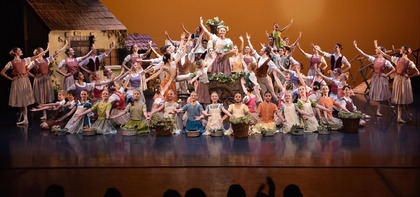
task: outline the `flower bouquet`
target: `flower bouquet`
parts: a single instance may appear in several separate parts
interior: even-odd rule
[[[293,124],[290,130],[290,132],[293,136],[294,135],[300,136],[303,135],[304,131],[303,132],[304,128],[300,125],[295,124],[294,126]]]
[[[151,126],[155,128],[156,134],[156,136],[169,136],[171,133],[172,128],[175,123],[175,120],[171,118],[167,118],[159,116],[158,114],[154,114],[151,118]]]
[[[244,117],[230,118],[229,121],[231,122],[233,133],[235,137],[247,137],[248,135],[249,129],[249,125],[253,120],[253,118],[249,116],[242,116]]]

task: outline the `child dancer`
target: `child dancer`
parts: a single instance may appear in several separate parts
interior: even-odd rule
[[[146,105],[140,100],[141,94],[139,90],[134,90],[133,92],[133,96],[134,100],[128,104],[124,111],[122,111],[119,113],[113,116],[110,118],[115,120],[115,119],[122,116],[127,114],[128,111],[130,115],[130,120],[126,123],[124,127],[132,127],[137,126],[137,134],[148,133],[149,131],[150,133],[148,124],[146,120],[149,120],[150,118],[147,113],[146,109]]]
[[[219,103],[218,104],[219,97],[217,93],[212,91],[211,95],[211,99],[212,103],[206,107],[205,111],[201,112],[208,117],[207,125],[206,128],[206,132],[202,134],[205,135],[210,135],[210,130],[213,129],[224,129],[223,124],[223,120],[221,114],[223,112],[229,115],[230,113],[224,108],[223,104]]]
[[[74,58],[74,50],[71,48],[67,48],[65,51],[68,57],[60,62],[55,71],[65,77],[62,87],[63,90],[68,91],[70,86],[72,86],[75,82],[74,78],[73,77],[76,72],[79,72],[79,67],[83,70],[88,73],[92,72],[79,65],[79,63],[87,58],[92,53],[92,49],[89,53],[82,57]],[[60,69],[63,67],[67,68],[66,69],[66,74],[64,74]]]
[[[61,90],[59,90],[57,94],[58,101],[54,103],[40,104],[39,103],[38,108],[33,108],[29,111],[37,111],[54,110],[58,110],[63,106],[64,106],[66,102],[65,97],[66,99],[67,93],[65,91]],[[45,117],[44,119],[46,119]]]
[[[35,77],[33,83],[33,89],[35,100],[38,104],[42,104],[49,103],[54,101],[54,92],[52,82],[50,75],[49,65],[68,45],[67,39],[65,45],[53,55],[49,57],[44,59],[43,56],[39,57],[28,66],[29,71],[34,67],[36,68],[36,72]],[[42,47],[40,47],[34,50],[34,55],[38,55],[44,51]],[[47,118],[45,109],[43,111],[43,115],[41,118],[42,120]]]
[[[260,89],[261,89],[254,71],[255,70],[257,66],[256,62],[253,61],[248,64],[247,67],[244,71],[246,73],[245,78],[242,78],[241,81],[242,84],[249,85],[253,87],[253,93],[256,97],[256,102],[258,103],[262,102],[262,98],[261,96]]]
[[[323,111],[323,115],[321,118],[321,122],[324,124],[328,124],[331,128],[331,130],[340,130],[343,126],[341,119],[336,118],[332,116],[333,105],[347,112],[350,112],[345,108],[343,107],[337,102],[332,98],[328,96],[329,90],[328,86],[325,85],[321,87],[322,92],[322,96],[319,100],[319,104],[332,111]]]
[[[348,75],[347,73],[342,73],[338,75],[338,77],[337,74],[340,73],[339,69],[335,69],[333,72],[333,75],[337,76],[337,77],[336,78],[332,77],[327,77],[324,75],[318,70],[318,75],[322,76],[325,80],[331,83],[331,92],[330,97],[334,99],[335,100],[341,100],[344,95],[342,91],[342,87],[343,89],[344,85],[347,85]]]
[[[82,90],[92,91],[95,86],[106,85],[104,84],[108,84],[111,82],[100,82],[88,83],[84,82],[84,76],[82,72],[79,71],[74,74],[74,79],[77,79],[77,81],[67,89],[70,90],[76,90],[77,95],[79,95],[78,98],[79,101],[80,99],[80,94]]]
[[[231,118],[235,118],[242,117],[246,115],[250,115],[252,117],[256,120],[258,118],[249,113],[249,110],[247,106],[241,102],[242,100],[242,95],[240,92],[236,92],[234,95],[234,104],[230,104],[228,110],[229,113],[224,116],[223,120],[228,116]],[[232,130],[232,125],[229,130],[225,132],[225,135],[231,135],[233,131]]]
[[[341,102],[341,106],[347,109],[348,111],[353,113],[354,112],[357,110],[355,105],[354,104],[352,99],[350,98],[351,94],[351,87],[347,85],[346,85],[341,89],[343,89],[344,97],[343,97]],[[366,122],[362,119],[359,121],[359,125],[361,126],[364,126]],[[363,113],[363,118],[369,118],[371,117]]]
[[[304,87],[306,86],[300,86],[298,89],[299,94],[300,98],[298,99],[297,106],[298,109],[303,111],[308,114],[308,116],[304,116],[305,118],[304,117],[305,132],[313,132],[317,131],[317,127],[319,126],[318,120],[316,119],[314,110],[312,109],[316,108],[321,109],[325,111],[332,111],[318,104],[307,97],[307,88]]]
[[[179,134],[180,132],[177,115],[178,114],[174,113],[174,109],[175,109],[179,108],[179,104],[174,100],[175,93],[173,89],[172,91],[171,88],[168,92],[168,101],[161,105],[155,109],[151,111],[149,115],[150,117],[157,112],[159,112],[163,110],[163,117],[167,118],[171,118],[175,120],[176,122],[173,128],[173,133],[175,134]]]
[[[90,121],[88,115],[78,116],[75,115],[82,113],[87,110],[91,108],[91,104],[90,103],[87,99],[88,98],[88,94],[87,90],[82,90],[80,93],[80,97],[81,99],[75,103],[75,111],[73,116],[72,117],[65,126],[68,130],[67,132],[72,134],[77,133],[75,134],[81,133],[83,132],[83,128],[86,127],[90,127]]]
[[[293,21],[293,18],[290,23],[286,26],[283,29],[279,30],[279,25],[276,21],[273,25],[274,30],[269,34],[268,34],[267,30],[266,33],[267,37],[272,36],[274,38],[277,49],[281,48],[282,47],[287,45],[281,37],[281,33],[286,30],[292,25]]]
[[[27,113],[27,106],[33,104],[35,101],[32,88],[30,81],[28,77],[28,70],[27,65],[32,61],[44,55],[49,49],[49,44],[47,48],[44,52],[39,53],[37,56],[30,57],[23,59],[20,58],[23,54],[21,49],[16,47],[10,51],[10,55],[14,57],[14,59],[8,62],[1,72],[2,76],[12,81],[11,86],[9,98],[9,105],[13,107],[17,107],[21,108],[21,113],[20,117],[18,121],[23,117],[23,121],[17,122],[18,125],[28,124]],[[5,71],[12,69],[13,78],[8,76]]]
[[[116,134],[117,132],[112,123],[112,120],[110,119],[111,103],[108,102],[109,94],[107,90],[102,91],[102,101],[97,103],[91,108],[87,110],[83,111],[85,112],[75,114],[75,117],[79,117],[89,113],[93,111],[97,111],[98,115],[98,119],[96,120],[92,126],[92,128],[96,128],[97,129],[97,133],[102,134]]]
[[[290,91],[286,91],[284,95],[285,102],[283,104],[280,108],[280,111],[284,118],[283,121],[283,133],[289,133],[292,126],[294,125],[303,126],[299,117],[298,112],[304,115],[309,117],[313,117],[314,115],[313,113],[311,114],[299,109],[296,104],[292,102],[292,95]]]
[[[198,78],[198,85],[196,89],[196,91],[198,95],[198,102],[200,102],[202,104],[210,104],[210,97],[208,87],[209,80],[208,79],[207,72],[204,70],[203,65],[204,65],[202,60],[198,60],[196,63],[197,69],[196,77],[189,81],[189,84],[193,84]]]
[[[201,112],[204,111],[202,105],[197,102],[197,93],[193,91],[190,95],[190,99],[191,103],[184,106],[180,109],[174,109],[174,111],[178,113],[184,111],[188,112],[188,117],[186,123],[186,128],[183,132],[185,135],[187,130],[188,131],[200,130],[201,133],[204,133],[204,129],[201,120]]]
[[[408,110],[407,105],[413,103],[413,96],[411,82],[410,78],[413,77],[418,76],[420,73],[416,66],[408,57],[411,52],[411,48],[405,45],[400,48],[400,54],[403,56],[399,58],[394,56],[390,56],[386,54],[380,50],[379,51],[382,55],[392,60],[396,65],[396,73],[393,84],[392,95],[391,99],[393,104],[394,103],[398,105],[397,122],[401,123],[405,123],[401,116],[402,108],[403,106],[408,114],[410,119],[412,119],[412,114]],[[410,69],[415,70],[415,73],[411,75],[407,74]],[[375,46],[377,46],[377,42],[375,40]]]
[[[274,118],[274,114],[278,114],[277,115],[284,123],[284,119],[282,115],[278,110],[276,105],[275,104],[271,102],[272,96],[271,94],[268,90],[264,95],[264,102],[260,103],[258,107],[257,112],[260,116],[260,119],[253,129],[251,134],[260,133],[262,129],[272,130],[276,131],[276,124]]]
[[[143,91],[146,86],[145,77],[146,76],[142,74],[143,70],[142,67],[137,64],[135,64],[131,66],[129,73],[125,78],[124,76],[124,83],[123,88],[126,89],[127,89],[126,96],[128,98],[132,97],[134,89],[135,90],[136,89],[140,91],[141,95],[140,99],[144,104],[146,101],[144,97]]]
[[[62,109],[58,110],[55,116],[55,118],[48,120],[42,123],[41,123],[40,127],[43,129],[50,129],[52,126],[57,125],[60,127],[64,127],[69,119],[70,116],[76,111],[76,107],[74,107],[75,103],[74,99],[76,96],[76,92],[74,91],[71,91],[67,92],[67,100],[61,108]]]

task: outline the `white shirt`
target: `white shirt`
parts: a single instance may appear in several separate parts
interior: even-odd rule
[[[387,68],[389,68],[393,67],[390,61],[386,60],[387,59],[383,59],[385,60],[385,67]],[[372,56],[369,55],[368,57],[368,61],[372,63],[374,63],[374,62],[376,58]]]
[[[76,86],[81,87],[86,87],[86,90],[90,91],[94,88],[95,84],[96,83],[89,83],[83,82],[83,85],[80,85],[77,83],[72,84],[68,89],[69,90],[76,90]]]
[[[396,64],[397,64],[398,60],[402,58],[399,57],[391,56],[391,61]],[[408,67],[409,68],[416,68],[416,66],[413,61],[410,60]]]
[[[129,62],[131,59],[131,54],[130,54],[128,55],[124,58],[125,63],[126,62]],[[145,54],[138,54],[140,59],[141,57],[143,59],[145,56]]]
[[[268,56],[266,57],[262,57],[254,50],[252,53],[254,57],[254,58],[258,60],[259,58],[259,61],[257,63],[259,69],[269,57]],[[269,68],[277,70],[277,68],[273,61],[270,60],[268,63],[268,66]]]
[[[59,70],[60,69],[66,65],[66,63],[65,59],[63,60],[62,60],[58,66]],[[76,57],[76,60],[79,64],[82,60],[82,57],[78,57],[77,59]],[[70,62],[73,61],[72,59]]]
[[[337,56],[337,54],[333,53],[335,54],[332,54],[326,53],[325,56],[326,57],[330,59],[331,59],[333,55],[334,57],[335,62],[337,62],[338,58],[341,57],[342,57],[342,61],[341,59],[342,64],[347,65],[345,66],[350,66],[350,64],[346,58],[346,57],[341,54]]]
[[[346,106],[347,103],[345,102],[347,101],[351,102],[353,106],[353,110],[356,111],[357,109],[353,102],[351,98],[347,98],[344,96],[341,101],[340,104],[342,107],[347,109]]]
[[[36,66],[35,62],[36,62],[40,63],[39,62],[37,59],[33,61],[27,66],[29,70],[30,69],[31,69]],[[53,56],[51,56],[44,59],[48,60],[47,61],[48,66],[53,58]]]
[[[5,65],[4,69],[5,67],[6,70],[11,69],[13,68],[12,61],[10,61]],[[25,66],[29,65],[31,63],[30,58],[29,56],[28,58],[24,58]]]
[[[79,63],[82,66],[86,66],[89,62],[89,60],[95,61],[96,58],[98,58],[100,63],[101,61],[102,63],[103,59],[108,55],[105,53],[103,53],[98,56],[94,55],[96,56],[90,56],[84,60]]]

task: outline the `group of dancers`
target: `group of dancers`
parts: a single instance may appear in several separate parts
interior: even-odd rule
[[[124,125],[137,128],[138,133],[149,133],[151,115],[156,114],[176,120],[173,132],[200,130],[206,136],[213,130],[225,130],[223,123],[227,118],[236,118],[248,115],[254,119],[249,134],[259,133],[263,130],[274,130],[289,133],[294,126],[303,127],[305,132],[316,132],[319,125],[329,125],[332,130],[340,130],[343,125],[341,120],[332,114],[334,110],[354,113],[357,109],[351,98],[353,94],[352,89],[347,83],[351,64],[341,52],[344,47],[338,43],[333,47],[333,53],[324,52],[318,45],[311,44],[313,53],[306,53],[299,44],[300,34],[294,43],[289,44],[289,39],[280,35],[292,25],[293,20],[284,29],[279,29],[279,23],[274,23],[272,32],[266,32],[268,44],[261,44],[261,48],[257,53],[251,42],[251,35],[246,33],[247,46],[245,47],[244,38],[240,36],[241,46],[237,46],[226,36],[228,28],[222,25],[217,27],[218,35],[209,32],[200,17],[200,24],[192,34],[182,25],[184,30],[179,41],[173,41],[165,31],[170,44],[161,47],[162,56],[151,47],[145,54],[139,54],[137,45],[131,46],[131,51],[123,61],[121,73],[115,77],[111,68],[101,69],[100,63],[111,51],[116,43],[112,42],[111,49],[97,56],[95,46],[83,57],[74,57],[74,52],[67,40],[63,47],[51,56],[44,58],[49,49],[38,48],[34,50],[34,56],[22,59],[22,49],[14,48],[9,52],[13,59],[1,70],[1,75],[12,81],[9,100],[9,106],[21,108],[21,120],[16,123],[22,125],[28,124],[27,106],[38,103],[31,111],[42,111],[45,122],[41,123],[41,128],[66,127],[69,133],[81,133],[83,129],[94,127],[102,134],[116,134],[116,125]],[[410,78],[419,75],[416,65],[408,59],[411,49],[406,46],[401,47],[400,52],[401,57],[388,56],[384,47],[374,41],[375,55],[371,56],[363,52],[354,40],[354,47],[373,64],[373,74],[370,84],[369,99],[379,103],[375,116],[382,116],[381,111],[383,104],[393,103],[398,105],[397,118],[398,123],[406,123],[402,118],[403,108],[410,119],[412,115],[407,108],[407,104],[414,102]],[[226,109],[219,101],[218,92],[208,92],[209,75],[216,73],[232,74],[238,72],[244,72],[246,77],[239,79],[243,93],[237,91],[234,95],[234,102]],[[55,71],[65,78],[57,95],[58,101],[54,102],[55,97],[51,79],[50,65],[63,50],[68,57],[61,61]],[[148,88],[147,82],[161,77],[160,85],[155,85],[152,110],[148,112],[144,92]],[[303,64],[292,57],[297,48],[308,60],[309,70],[306,75],[302,73]],[[190,94],[186,105],[182,106],[177,96],[180,93]],[[389,86],[389,76],[395,72],[392,93]],[[55,117],[47,120],[46,111],[54,111]],[[364,113],[359,125],[363,125],[370,116]],[[158,58],[146,59],[151,52],[155,53]],[[151,63],[146,69],[141,66],[144,62]],[[230,135],[233,129],[226,129],[225,135]],[[35,78],[32,86],[28,76]],[[5,73],[10,69],[12,77]],[[182,118],[176,114],[185,112]],[[326,60],[330,60],[330,70]]]

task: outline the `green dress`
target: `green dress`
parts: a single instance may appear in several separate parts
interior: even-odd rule
[[[281,37],[281,31],[279,30],[275,31],[272,31],[271,33],[271,37],[272,35],[276,44],[277,49],[279,49],[284,46],[285,46],[285,45]]]
[[[143,115],[146,110],[146,106],[143,102],[139,101],[135,102],[133,102],[128,104],[125,110],[125,112],[130,112],[130,120],[121,128],[132,128],[136,126],[137,126],[137,134],[147,133],[151,131],[149,131],[149,126]]]

